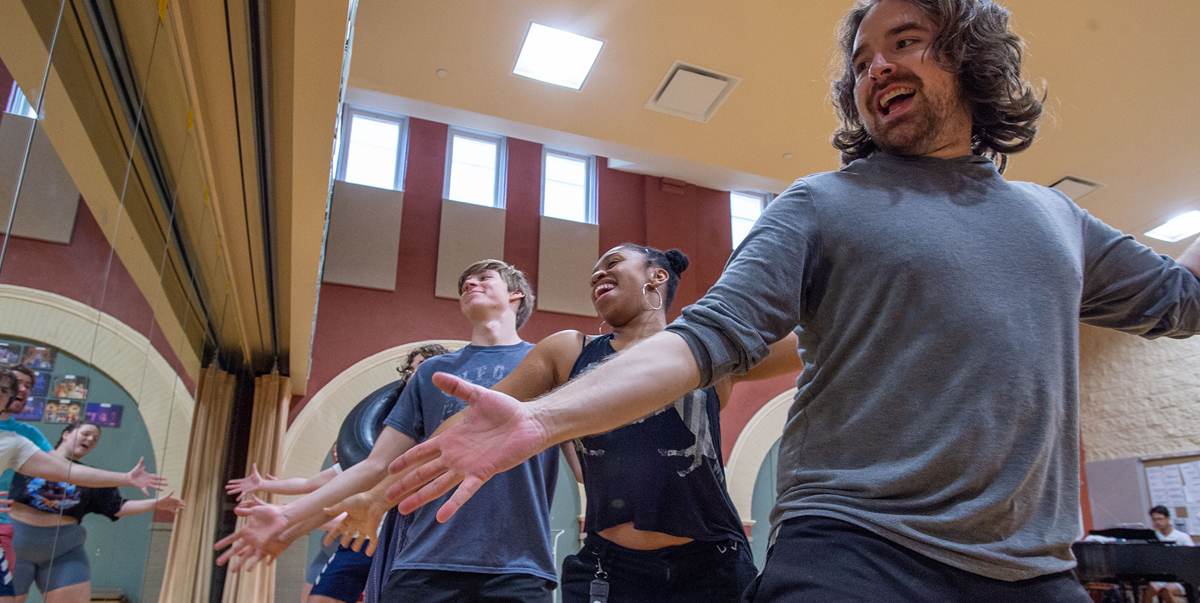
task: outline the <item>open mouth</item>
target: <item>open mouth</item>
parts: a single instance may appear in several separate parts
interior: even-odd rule
[[[610,282],[606,282],[596,285],[593,289],[593,297],[597,300],[615,288],[615,284]]]
[[[903,108],[915,94],[916,90],[910,87],[903,86],[899,86],[888,91],[879,98],[878,105],[878,109],[881,114],[885,116],[889,115],[893,112]]]

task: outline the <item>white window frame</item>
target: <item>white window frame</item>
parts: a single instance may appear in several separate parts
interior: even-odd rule
[[[453,144],[456,136],[488,142],[496,144],[496,173],[494,185],[494,207],[502,209],[506,207],[505,193],[506,187],[507,159],[506,137],[452,126],[448,130],[445,164],[443,199],[457,201],[449,197],[453,163]]]
[[[732,212],[732,195],[736,194],[744,196],[759,198],[760,202],[760,218],[762,213],[773,199],[775,195],[766,192],[756,191],[730,191],[731,227],[731,236],[732,234],[732,221],[735,219],[745,219],[734,216]],[[731,239],[732,247],[734,250],[740,245],[741,241],[733,242]]]
[[[541,194],[540,215],[545,216],[545,202],[547,171],[547,158],[552,155],[585,161],[585,218],[583,223],[592,224],[598,224],[598,205],[596,160],[594,155],[587,155],[555,148],[543,146],[542,157]]]
[[[399,124],[399,138],[397,146],[397,161],[392,190],[402,191],[406,172],[408,137],[408,119],[404,116],[387,113],[350,105],[346,105],[343,110],[342,122],[340,132],[338,165],[336,175],[337,180],[345,181],[351,135],[351,130],[354,116],[358,115],[382,121],[387,121]]]

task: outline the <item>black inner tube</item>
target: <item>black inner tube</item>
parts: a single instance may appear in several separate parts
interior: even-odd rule
[[[399,380],[381,387],[366,397],[355,406],[344,420],[340,428],[336,446],[340,466],[344,470],[365,459],[369,456],[378,435],[383,430],[383,421],[391,411],[404,388],[405,381]]]

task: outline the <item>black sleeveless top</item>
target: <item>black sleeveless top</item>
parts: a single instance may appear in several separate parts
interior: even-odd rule
[[[742,524],[727,491],[721,452],[719,421],[720,406],[716,390],[709,388],[690,392],[664,408],[607,433],[583,437],[573,441],[583,470],[587,502],[584,531],[594,533],[618,525],[632,522],[634,528],[704,541],[733,539],[746,542]],[[603,335],[585,345],[571,371],[572,378],[587,371],[593,365],[615,352],[610,343],[611,335]]]

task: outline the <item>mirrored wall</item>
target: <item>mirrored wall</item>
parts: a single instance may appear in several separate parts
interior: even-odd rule
[[[0,362],[29,366],[37,377],[18,420],[41,431],[53,446],[70,420],[85,419],[97,424],[101,435],[82,461],[97,468],[126,472],[140,460],[170,481],[163,495],[181,488],[196,389],[202,367],[238,367],[236,322],[218,217],[210,198],[202,141],[196,134],[176,28],[166,14],[166,2],[116,0],[4,0],[0,14],[0,134]],[[95,513],[82,519],[94,593],[121,594],[133,602],[158,600],[173,515],[145,504],[122,506],[117,521]],[[62,510],[73,505],[71,495],[31,481],[27,501],[13,512],[50,535],[43,545],[61,552],[74,545],[75,520]],[[119,490],[129,503],[147,498],[134,487]],[[42,601],[35,585],[27,601]]]

